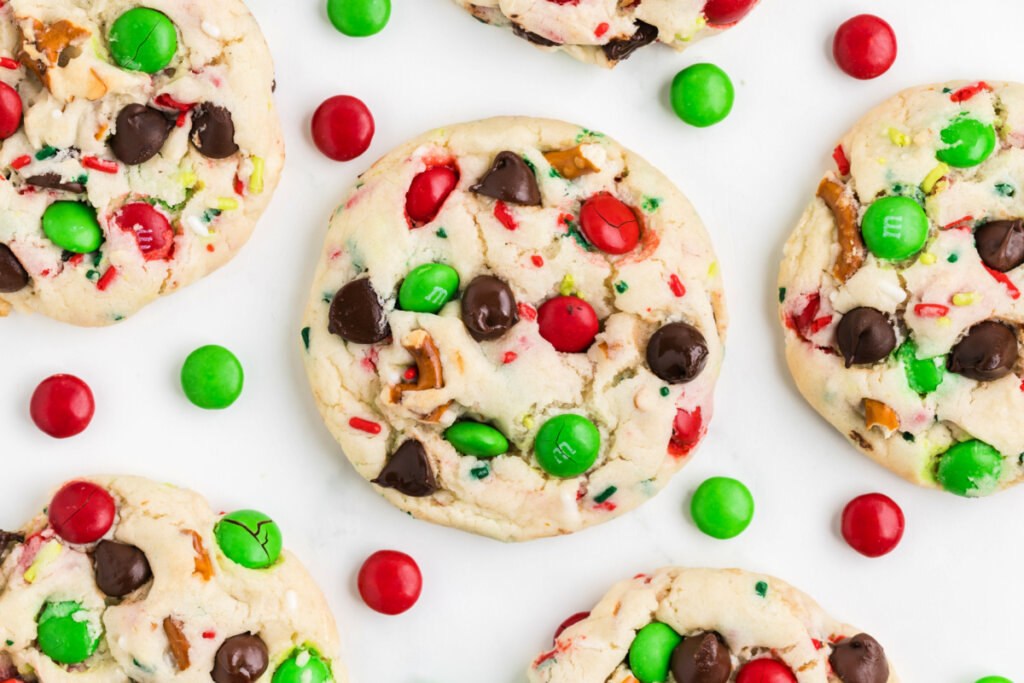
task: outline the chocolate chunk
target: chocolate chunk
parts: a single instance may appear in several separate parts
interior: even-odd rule
[[[267,646],[259,636],[248,633],[233,636],[226,639],[217,651],[211,677],[217,683],[253,683],[266,671],[269,661]]]
[[[626,59],[635,51],[657,40],[658,36],[658,28],[652,25],[639,20],[635,22],[636,30],[631,37],[623,39],[613,39],[601,47],[608,60],[619,61]]]
[[[380,342],[391,336],[391,330],[381,301],[368,278],[361,278],[348,283],[337,292],[330,306],[328,331],[348,341],[361,344],[371,344]]]
[[[231,113],[225,108],[208,103],[202,103],[195,108],[192,119],[191,140],[200,153],[209,158],[222,159],[230,156],[239,150],[233,139],[235,130]]]
[[[647,345],[646,358],[651,371],[659,378],[671,384],[688,383],[698,376],[705,366],[709,353],[705,338],[696,328],[686,322],[677,322],[664,325],[654,333]]]
[[[673,651],[670,662],[671,670],[676,683],[727,683],[733,670],[729,650],[721,637],[716,633],[704,632],[685,638]]]
[[[24,542],[24,535],[14,532],[8,532],[0,529],[0,555],[1,557],[8,547]]]
[[[874,308],[866,307],[859,307],[846,312],[838,324],[836,333],[840,351],[845,360],[846,368],[856,364],[870,364],[886,358],[896,345],[896,337],[894,329],[887,316]]]
[[[538,45],[547,47],[561,45],[556,41],[551,40],[540,35],[527,30],[517,23],[512,23],[512,29],[515,34],[516,35],[530,42]]]
[[[462,321],[470,335],[477,341],[493,340],[499,338],[519,320],[515,298],[508,284],[494,276],[482,275],[473,279],[464,291],[461,302]]]
[[[6,244],[0,243],[0,293],[10,293],[17,292],[29,284],[29,275],[19,260],[13,252]]]
[[[382,487],[394,489],[408,496],[417,497],[429,496],[438,490],[435,475],[423,446],[419,441],[411,439],[404,441],[391,456],[379,475],[372,482]]]
[[[138,103],[133,103],[124,107],[117,116],[114,133],[109,142],[114,155],[122,162],[128,165],[137,165],[149,160],[160,151],[170,132],[172,125],[161,111]]]
[[[947,360],[947,370],[980,381],[989,381],[998,379],[1007,375],[1011,372],[1018,358],[1018,346],[1015,332],[1005,324],[988,319],[970,328],[964,337],[953,348]]]
[[[92,559],[96,584],[103,593],[111,597],[123,597],[144,585],[152,576],[151,569],[144,552],[135,546],[106,540],[102,540],[92,552]]]
[[[1006,272],[1024,263],[1024,222],[1020,219],[1013,220],[1000,220],[988,222],[978,228],[975,234],[977,250],[981,259],[988,268],[1000,272]]]
[[[65,181],[60,174],[53,172],[46,173],[31,176],[24,178],[27,184],[42,188],[60,190],[78,194],[84,193],[86,189],[83,183],[75,181]]]
[[[522,205],[537,206],[541,204],[541,197],[534,172],[521,156],[511,151],[503,151],[496,156],[491,167],[477,183],[469,189],[473,192],[507,202]]]
[[[834,644],[829,661],[835,673],[843,683],[886,683],[889,677],[889,666],[883,647],[869,635],[862,633]]]

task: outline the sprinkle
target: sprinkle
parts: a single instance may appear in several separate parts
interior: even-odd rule
[[[883,165],[887,164],[887,159],[884,157],[878,157],[877,160],[876,160],[878,164]]]
[[[244,185],[242,180],[236,175],[234,179],[233,187],[234,193],[240,196],[244,196]]]
[[[908,145],[910,141],[908,136],[894,127],[890,127],[888,130],[888,136],[893,143],[897,146],[904,147]]]
[[[786,291],[787,291],[785,287],[780,287],[778,291],[778,299],[780,304],[784,303],[786,296]]]
[[[200,217],[196,215],[190,215],[185,220],[185,222],[194,233],[201,237],[206,237],[210,235],[210,231],[206,223],[204,223]]]
[[[652,197],[644,197],[641,206],[644,212],[650,214],[658,210],[662,201],[660,198]]]
[[[955,263],[957,262],[959,258],[958,254],[954,253],[952,253],[947,257],[947,261],[950,263]]]
[[[17,61],[11,58],[7,57],[2,57],[0,60],[0,67],[1,67],[13,70],[18,69],[20,65]]]
[[[966,216],[942,227],[942,230],[970,230],[971,227],[974,220],[973,216]]]
[[[22,168],[30,163],[32,159],[30,155],[23,155],[18,157],[11,161],[10,165],[13,169],[17,170]]]
[[[939,326],[944,327],[949,327],[951,324],[951,320],[948,316],[944,316],[937,319],[936,322]]]
[[[816,639],[812,639],[812,644],[815,648],[817,650],[821,650],[823,646],[822,642],[821,641]]]
[[[939,304],[923,303],[915,305],[914,310],[915,315],[925,318],[939,318],[948,314],[949,310],[947,306]]]
[[[613,511],[617,508],[616,504],[610,501],[606,501],[608,502],[600,503],[594,506],[594,509],[598,510],[609,511]]]
[[[90,281],[95,282],[99,278],[100,274],[97,270],[89,269],[86,273],[86,278]]]
[[[1000,183],[995,185],[996,191],[1001,195],[1007,197],[1013,197],[1016,191],[1013,186],[1007,183]]]
[[[309,351],[310,341],[310,334],[311,328],[307,326],[302,329],[300,333],[304,346],[305,350]]]
[[[708,275],[712,277],[716,276],[719,268],[719,265],[717,261],[713,261],[710,265],[708,269]]]
[[[40,571],[55,560],[62,550],[61,544],[55,540],[51,540],[39,550],[32,564],[24,573],[23,578],[28,583],[32,583],[38,578]]]
[[[850,164],[841,145],[842,144],[836,146],[833,153],[833,158],[836,163],[840,175],[845,176],[850,174]]]
[[[921,188],[926,194],[930,194],[935,188],[936,183],[950,171],[950,167],[944,163],[940,163],[928,173],[923,181],[922,180]]]
[[[925,252],[921,254],[919,259],[922,264],[927,265],[932,265],[936,263],[937,259],[936,255],[929,252]]]
[[[202,632],[202,636],[204,639],[213,640],[216,636],[216,632],[212,630],[209,630]]]
[[[595,497],[594,500],[597,504],[603,503],[616,493],[617,487],[613,485],[608,487]]]
[[[826,327],[833,320],[831,315],[826,315],[813,320],[809,328],[810,334],[816,334]]]
[[[596,28],[594,32],[595,37],[600,38],[608,31],[610,27],[607,22],[601,22]]]
[[[527,321],[534,321],[537,317],[537,311],[526,303],[517,303],[517,312],[521,318]]]
[[[410,382],[415,380],[418,376],[418,370],[416,366],[412,366],[407,368],[403,374],[403,379]]]
[[[518,355],[512,351],[507,351],[503,356],[502,363],[507,364],[511,363],[517,359]]]
[[[958,103],[969,100],[981,92],[987,90],[991,90],[991,87],[982,80],[976,84],[970,85],[953,92],[950,96],[951,102]]]
[[[543,258],[539,255],[534,254],[531,258],[533,265],[539,268],[543,266],[544,262]]]
[[[349,420],[349,425],[354,429],[371,434],[378,434],[381,432],[381,428],[380,424],[358,417],[354,417]]]
[[[670,389],[667,387],[663,387],[660,389],[660,393],[662,397],[668,397],[670,393]]]
[[[498,200],[495,205],[494,212],[493,211],[494,216],[507,230],[512,231],[516,230],[517,224],[514,217],[504,202],[500,200]]]
[[[971,305],[980,299],[980,295],[975,292],[961,292],[953,295],[952,300],[953,304],[957,306],[966,306]]]
[[[914,442],[915,438],[913,434],[909,432],[902,432],[902,438],[906,441],[910,442]]]
[[[227,197],[222,197],[216,199],[211,207],[221,211],[236,210],[239,206],[238,201],[233,198]]]
[[[528,429],[532,429],[536,423],[531,415],[527,415],[522,418],[522,424]]]
[[[683,297],[686,293],[686,289],[685,287],[676,274],[672,274],[669,279],[669,285],[671,290],[676,297]]]
[[[35,155],[35,160],[42,160],[50,158],[56,155],[58,151],[55,147],[47,145],[38,151]]]
[[[215,250],[215,246],[212,244],[207,244],[206,246],[206,250],[212,254]]]
[[[118,270],[115,266],[111,266],[103,274],[96,283],[97,290],[105,291],[118,275]]]
[[[51,111],[51,117],[55,120],[62,118],[63,114],[62,110],[55,109]]]
[[[109,174],[116,174],[118,170],[118,165],[115,161],[101,159],[91,156],[86,156],[82,158],[82,165],[87,168]]]
[[[470,474],[477,480],[481,480],[487,477],[490,473],[490,468],[487,463],[483,463],[478,466],[470,470]]]
[[[986,266],[983,266],[996,281],[1003,285],[1008,291],[1010,298],[1015,300],[1019,298],[1021,294],[1019,290],[1009,278],[1006,274],[990,269]]]
[[[202,21],[201,24],[201,28],[204,33],[213,38],[219,38],[221,34],[221,31],[218,26],[208,21]]]
[[[198,180],[197,174],[191,171],[182,171],[177,174],[177,180],[184,188],[190,188],[194,186]]]
[[[567,296],[572,293],[575,282],[573,276],[567,273],[563,278],[559,288],[559,291],[562,296]]]
[[[444,228],[439,228],[435,233],[436,236],[442,239],[446,239],[447,237],[447,233]]]
[[[249,186],[250,191],[255,194],[261,194],[264,188],[263,180],[264,170],[264,159],[255,155],[251,160],[253,165],[253,169],[250,175]]]
[[[759,581],[755,586],[755,590],[758,596],[764,598],[767,594],[769,586],[765,581]]]
[[[626,292],[629,288],[629,284],[624,281],[620,280],[613,285],[617,293],[622,294]]]

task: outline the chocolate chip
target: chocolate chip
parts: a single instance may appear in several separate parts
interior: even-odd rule
[[[106,540],[102,540],[91,553],[96,583],[102,592],[111,597],[123,597],[144,585],[152,576],[151,569],[144,552],[135,546]]]
[[[977,324],[970,328],[966,334],[953,348],[947,360],[947,370],[980,381],[989,381],[998,379],[1007,375],[1011,372],[1018,358],[1018,346],[1015,332],[1008,326],[996,321],[989,320]]]
[[[86,189],[83,183],[75,181],[65,181],[60,174],[53,172],[46,173],[31,176],[24,178],[27,184],[42,188],[60,190],[78,194],[84,193]]]
[[[207,158],[222,159],[230,156],[239,150],[233,139],[235,130],[231,113],[225,108],[208,103],[202,103],[195,108],[192,119],[191,139],[196,148]]]
[[[132,103],[124,107],[117,116],[114,133],[109,142],[114,155],[122,162],[128,165],[141,164],[155,156],[161,149],[169,134],[172,126],[163,113],[156,109],[136,103]]]
[[[541,197],[534,172],[521,156],[511,151],[503,151],[496,156],[490,168],[475,185],[470,188],[472,192],[507,202],[522,205],[537,206],[541,204]]]
[[[631,37],[623,39],[613,39],[601,47],[608,60],[619,61],[626,59],[635,51],[657,40],[659,31],[655,26],[639,20],[635,22],[636,30]]]
[[[267,646],[259,636],[248,633],[233,636],[226,639],[217,651],[211,676],[216,683],[253,683],[266,671],[269,661]]]
[[[8,532],[0,529],[0,557],[5,552],[8,546],[12,546],[16,544],[23,543],[25,539],[24,535],[16,532]]]
[[[394,489],[408,496],[417,497],[429,496],[438,490],[435,475],[423,446],[419,441],[411,439],[404,441],[391,456],[379,475],[372,482],[382,487]]]
[[[551,40],[540,35],[527,30],[517,23],[512,23],[512,29],[515,34],[516,35],[530,42],[538,45],[547,47],[561,45],[556,41]]]
[[[499,338],[519,320],[515,298],[508,284],[494,276],[482,275],[473,279],[465,289],[461,302],[462,321],[470,335],[477,341],[493,340]]]
[[[978,228],[975,234],[977,250],[981,259],[988,268],[1000,272],[1006,272],[1024,263],[1024,222],[1020,219],[1013,220],[1001,220],[988,222]]]
[[[391,336],[391,330],[381,301],[368,278],[361,278],[348,283],[337,292],[330,306],[328,331],[348,341],[361,344],[371,344],[380,342]]]
[[[29,284],[29,275],[19,260],[13,252],[6,244],[0,243],[0,293],[10,293],[17,292]]]
[[[834,644],[829,660],[835,673],[843,683],[887,683],[889,676],[889,666],[883,647],[869,635],[862,633]]]
[[[673,651],[670,662],[671,670],[676,683],[727,683],[733,670],[729,651],[721,637],[716,633],[704,632],[685,638]]]
[[[646,358],[651,371],[659,378],[671,384],[685,383],[691,381],[698,376],[705,366],[709,353],[705,338],[696,328],[686,322],[678,322],[664,325],[654,333],[647,345]]]
[[[870,364],[886,358],[896,345],[896,337],[894,329],[887,316],[874,308],[866,307],[857,307],[845,313],[839,323],[836,331],[839,348],[848,368],[855,364]]]

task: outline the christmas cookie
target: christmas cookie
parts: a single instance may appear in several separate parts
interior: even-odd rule
[[[76,325],[107,325],[123,319],[153,300],[193,282],[227,262],[245,243],[276,186],[283,161],[283,140],[272,98],[273,64],[258,26],[241,1],[151,0],[144,7],[119,0],[90,3],[62,3],[37,0],[11,0],[0,7],[0,314],[35,311]]]
[[[721,364],[726,317],[718,265],[703,225],[683,195],[657,170],[604,135],[561,122],[521,118],[499,118],[435,130],[402,146],[373,166],[333,216],[302,329],[307,370],[320,412],[349,459],[393,503],[417,517],[506,540],[568,533],[610,519],[654,496],[689,458],[711,419],[713,389]]]
[[[808,596],[778,579],[737,570],[667,568],[618,583],[591,612],[572,616],[556,633],[554,647],[536,658],[527,673],[533,683],[832,683],[896,683],[898,679],[881,644],[869,635],[831,618]]]
[[[269,517],[252,509],[218,514],[196,493],[134,477],[91,477],[67,483],[55,493],[43,513],[19,531],[0,533],[0,680],[54,683],[163,683],[169,681],[213,681],[217,683],[342,683],[347,679],[338,658],[339,645],[335,624],[320,590],[296,558],[282,548],[281,530]]]
[[[610,68],[631,55],[637,50],[658,41],[680,51],[702,38],[720,33],[742,19],[756,4],[758,0],[647,0],[632,2],[617,0],[454,0],[480,21],[498,26],[509,27],[518,36],[547,51],[563,51],[579,60]]]
[[[779,278],[779,298],[789,366],[804,397],[861,451],[912,482],[966,496],[984,496],[1022,480],[1024,389],[1019,343],[1024,314],[1020,291],[1024,280],[1024,85],[989,81],[952,83],[909,89],[867,114],[833,151],[838,169],[825,175],[812,202],[787,244]]]

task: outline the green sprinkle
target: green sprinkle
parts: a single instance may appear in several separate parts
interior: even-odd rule
[[[660,198],[652,197],[645,197],[642,202],[641,206],[644,212],[649,214],[657,211],[662,201]]]
[[[333,301],[333,295],[328,293],[324,293],[322,296],[322,301],[326,303],[332,303]]]
[[[553,166],[549,171],[549,176],[552,178],[559,179],[562,177],[560,173]]]
[[[100,273],[96,270],[90,269],[86,273],[87,279],[91,281],[96,281],[100,277]]]
[[[620,294],[625,293],[629,289],[629,285],[624,281],[620,281],[614,284],[616,291]]]
[[[905,441],[911,442],[911,443],[915,441],[915,438],[913,434],[909,432],[902,432],[902,436]]]
[[[950,263],[955,263],[957,262],[959,257],[956,253],[952,253],[947,257],[947,261]]]
[[[483,463],[478,466],[471,469],[470,473],[476,480],[481,480],[487,477],[490,473],[490,468],[487,463]]]
[[[83,173],[77,177],[76,182],[83,184],[86,184],[88,181],[88,174]]]
[[[768,590],[768,584],[764,581],[759,581],[755,586],[755,590],[758,595],[763,598],[766,597]]]
[[[595,250],[593,246],[586,240],[579,230],[575,221],[567,220],[565,223],[568,231],[565,236],[571,236],[583,250],[590,252],[594,252]]]
[[[536,168],[534,164],[524,155],[523,160],[530,169],[536,174]]]
[[[778,291],[779,304],[780,303],[781,305],[784,301],[786,297],[786,288],[784,287],[780,287]]]
[[[7,641],[6,639],[6,644],[8,647],[13,646],[14,642],[13,640],[8,639]]]
[[[307,326],[301,330],[301,337],[305,348],[308,352],[310,343],[310,327]]]
[[[609,486],[603,491],[594,498],[594,501],[599,504],[603,503],[616,493],[618,487],[614,486]]]
[[[995,185],[995,188],[1000,195],[1007,197],[1013,197],[1015,194],[1015,190],[1013,186],[1009,184],[1005,183],[1000,183]]]
[[[211,208],[206,210],[202,215],[202,220],[207,223],[212,223],[213,219],[220,215],[221,211],[218,209]]]
[[[605,136],[602,133],[590,130],[586,128],[581,128],[581,132],[576,136],[575,140],[578,144],[583,140],[589,138],[601,138]]]
[[[952,92],[952,91],[949,87],[945,87],[941,90],[944,94],[948,94]]]
[[[661,387],[660,392],[661,396],[665,397],[669,396],[671,390],[667,387]]]
[[[55,147],[47,145],[40,150],[35,154],[35,160],[42,160],[50,158],[56,155],[58,151]]]
[[[435,233],[436,236],[442,239],[446,239],[448,237],[447,233],[444,228],[439,228]]]

